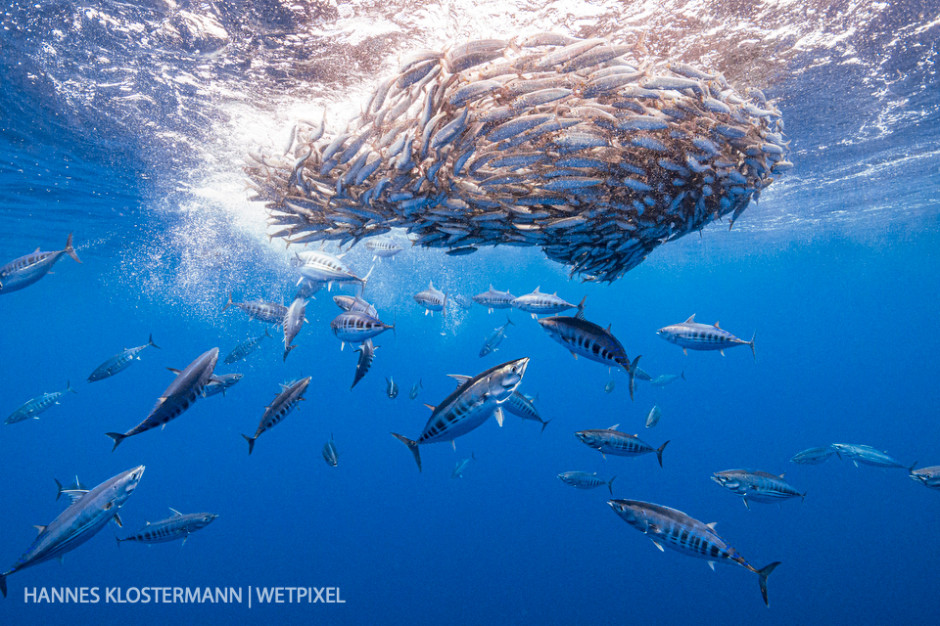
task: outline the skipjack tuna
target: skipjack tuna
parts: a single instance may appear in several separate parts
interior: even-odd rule
[[[583,430],[575,433],[576,437],[587,446],[598,450],[604,455],[608,454],[616,456],[635,456],[655,452],[660,466],[662,467],[662,453],[669,441],[664,442],[659,448],[654,448],[641,440],[635,435],[630,435],[616,430],[619,424],[606,429]]]
[[[116,518],[121,508],[137,487],[145,468],[141,465],[115,476],[100,484],[77,499],[47,526],[38,526],[39,534],[29,548],[10,569],[0,575],[0,591],[5,598],[7,594],[6,578],[12,573],[55,558],[62,558],[64,554],[74,549],[91,538],[110,521]]]
[[[797,497],[805,499],[805,492],[801,493],[786,482],[783,474],[778,476],[765,472],[739,469],[717,472],[710,478],[717,484],[742,497],[745,506],[749,509],[748,499],[759,502],[773,502],[785,499]]]
[[[18,258],[0,267],[0,294],[8,293],[22,289],[38,281],[49,273],[55,264],[63,254],[67,254],[77,262],[82,263],[72,246],[72,234],[69,234],[65,248],[60,251],[42,251],[38,248],[32,253]]]
[[[495,309],[506,309],[512,307],[512,303],[515,298],[509,291],[502,292],[495,290],[491,284],[486,292],[472,296],[473,301],[487,308],[490,313]]]
[[[781,562],[774,562],[761,569],[754,568],[716,533],[714,523],[706,524],[672,508],[645,502],[630,500],[609,500],[608,504],[622,519],[636,529],[648,536],[657,548],[663,551],[665,546],[689,556],[706,559],[713,570],[715,562],[735,563],[758,575],[761,592],[765,605],[770,606],[767,591],[767,578]]]
[[[557,293],[550,294],[546,294],[539,291],[539,286],[532,293],[517,297],[512,302],[513,307],[530,313],[533,319],[537,319],[537,315],[548,315],[560,313],[572,308],[576,308],[583,312],[586,295],[581,301],[578,305],[572,304],[557,296]]]
[[[756,336],[756,331],[750,341],[740,339],[729,332],[719,328],[718,322],[711,326],[694,322],[694,313],[685,322],[664,327],[657,331],[658,335],[669,341],[682,347],[684,355],[690,349],[702,351],[717,350],[724,356],[724,349],[742,345],[749,345],[756,360],[756,355],[754,344]]]
[[[28,401],[15,410],[5,421],[6,424],[11,424],[29,419],[39,419],[38,415],[45,411],[52,406],[58,404],[61,397],[67,392],[78,393],[71,387],[70,382],[67,382],[67,386],[65,390],[61,391],[43,393],[42,395]]]
[[[529,358],[522,358],[495,366],[465,381],[436,407],[427,405],[432,410],[432,414],[420,435],[415,441],[396,433],[391,434],[409,447],[421,472],[421,462],[418,446],[424,444],[448,441],[453,442],[456,437],[466,434],[481,425],[490,417],[500,413],[500,405],[507,401],[522,380],[529,362]]]
[[[581,489],[593,489],[602,485],[607,485],[610,493],[612,496],[612,484],[616,477],[614,475],[609,481],[605,481],[597,476],[596,473],[590,473],[582,471],[570,471],[557,474],[557,477],[566,484]]]
[[[940,490],[940,466],[932,466],[930,467],[926,467],[915,470],[912,469],[909,473],[910,478],[920,483],[929,488],[933,489]]]
[[[299,401],[304,400],[303,395],[313,377],[306,377],[281,386],[282,390],[265,409],[254,436],[242,435],[248,443],[249,456],[252,452],[256,440],[262,433],[280,423],[296,406]]]
[[[125,541],[130,541],[150,544],[168,542],[181,539],[184,546],[190,534],[205,527],[217,518],[218,514],[204,513],[183,514],[175,509],[170,508],[173,514],[171,517],[155,522],[147,522],[144,528],[137,533],[125,538],[116,538],[118,544]]]
[[[327,464],[332,467],[338,467],[338,454],[333,437],[332,433],[329,441],[324,444],[322,451],[322,455]]]
[[[153,342],[152,333],[148,339],[148,343],[143,345],[127,349],[113,356],[96,368],[88,378],[89,382],[99,381],[114,375],[122,371],[128,367],[136,360],[140,360],[139,353],[148,347],[160,348]]]
[[[277,303],[262,301],[251,301],[239,303],[233,301],[230,293],[228,299],[222,310],[226,310],[230,306],[234,306],[241,310],[252,318],[260,321],[277,325],[281,325],[288,314],[288,307]]]

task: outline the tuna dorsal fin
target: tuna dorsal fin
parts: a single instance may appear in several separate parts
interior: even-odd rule
[[[539,288],[540,290],[540,286],[536,286],[536,287],[533,292],[533,293],[537,294],[540,293]]]
[[[38,245],[36,249],[33,254],[41,252],[40,251],[40,247]]]
[[[451,374],[447,376],[450,377],[457,381],[458,388],[464,384],[473,377],[462,375]]]
[[[436,410],[436,406],[425,403],[424,406],[426,406],[429,410],[433,411]]]
[[[496,420],[499,427],[503,427],[504,421],[504,415],[501,407],[497,407],[494,414]]]
[[[690,316],[684,323],[692,323],[694,322],[695,314],[694,314]]]
[[[175,518],[177,516],[182,516],[182,514],[177,510],[171,507],[167,507],[173,512]]]
[[[429,290],[433,291],[434,290],[433,281],[431,280],[429,280]]]
[[[178,375],[182,372],[180,370],[175,368],[169,367],[166,369],[177,375]]]
[[[715,324],[714,322],[714,327],[717,328],[719,328],[719,321],[716,320]]]
[[[46,525],[34,525],[34,528],[36,528],[39,534],[43,533],[46,529]]]
[[[713,522],[705,524],[707,527],[712,530],[715,530],[717,525],[717,522]]]
[[[619,423],[618,423],[609,427],[607,430],[614,431],[619,427]]]
[[[145,526],[149,526],[151,523],[152,522],[146,521],[145,524]]]
[[[611,333],[611,330],[612,324],[609,324],[606,330],[609,333]]]

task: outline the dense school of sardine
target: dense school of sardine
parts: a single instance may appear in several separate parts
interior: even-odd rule
[[[778,173],[791,168],[780,111],[757,89],[741,94],[721,74],[648,56],[640,47],[544,33],[508,41],[491,39],[471,41],[440,51],[420,50],[403,62],[398,73],[380,82],[362,113],[344,128],[327,133],[324,122],[296,124],[283,154],[255,154],[246,169],[258,200],[265,201],[276,236],[296,244],[322,240],[356,242],[398,227],[407,229],[416,245],[445,248],[453,255],[467,254],[488,245],[540,246],[548,256],[590,280],[613,281],[643,261],[655,247],[729,215],[732,224]],[[367,243],[378,258],[398,251]]]
[[[544,34],[513,42],[486,40],[455,46],[444,53],[420,51],[379,87],[363,114],[344,132],[326,137],[323,124],[297,127],[287,149],[294,163],[263,156],[248,170],[281,230],[274,234],[297,244],[324,239],[355,241],[404,226],[418,245],[449,248],[452,254],[469,254],[482,244],[542,245],[547,254],[594,280],[614,281],[660,243],[697,229],[729,212],[734,220],[777,172],[789,167],[779,112],[756,91],[742,97],[721,77],[681,64],[635,57],[635,50],[596,39],[582,40]],[[337,255],[322,250],[297,252],[291,263],[298,277],[291,305],[259,300],[235,302],[231,294],[223,305],[283,331],[285,359],[302,341],[308,299],[334,284],[354,286],[358,294],[332,296],[340,311],[329,325],[334,336],[358,351],[351,390],[368,374],[379,349],[372,341],[395,325],[385,323],[364,295],[373,268],[360,277]],[[685,373],[651,376],[628,353],[611,329],[586,319],[585,298],[568,300],[537,287],[521,297],[493,288],[472,296],[441,290],[428,280],[428,287],[412,297],[427,315],[479,307],[523,312],[573,355],[627,372],[631,399],[640,380],[661,387],[685,379]],[[431,408],[430,418],[414,439],[392,432],[410,450],[421,472],[420,445],[454,441],[492,419],[502,425],[505,412],[547,427],[534,398],[520,391],[530,358],[510,360],[477,373],[451,374],[457,388]],[[6,576],[71,551],[114,520],[145,471],[140,465],[89,489],[76,480],[67,488],[55,481],[70,503],[0,579],[0,592],[7,594]],[[619,517],[663,547],[714,562],[733,563],[757,574],[764,603],[768,603],[767,578],[780,562],[756,569],[708,525],[674,508],[646,502],[611,498],[607,503]],[[215,374],[220,349],[211,347],[176,374],[149,414],[128,432],[108,432],[116,448],[124,439],[170,423],[202,398],[225,393],[243,377],[240,373]],[[912,481],[940,490],[940,466],[915,469],[868,445],[835,443],[798,452],[792,463],[819,464],[834,456],[877,467],[906,469]],[[781,476],[758,470],[736,469],[715,472],[710,479],[749,503],[806,497]],[[693,316],[656,332],[686,350],[709,351],[754,344],[714,325],[696,323]],[[575,438],[604,455],[627,457],[655,454],[661,467],[668,440],[655,447],[615,426],[576,431]],[[0,267],[0,295],[39,282],[64,253],[78,261],[70,234],[64,251],[32,253]],[[210,513],[181,514],[174,513],[118,540],[151,544],[186,538],[218,517]],[[259,436],[281,422],[298,406],[314,379],[310,376],[286,383],[263,411],[254,436],[244,435],[250,455]],[[121,373],[154,344],[152,335],[146,344],[122,350],[101,364],[87,379],[92,383]],[[12,412],[7,425],[37,417],[73,389],[41,394]],[[611,494],[615,478],[575,469],[556,474],[566,485],[585,490],[606,486]],[[272,333],[267,329],[237,344],[223,360],[230,365],[252,357]],[[375,237],[364,242],[374,261],[389,262],[404,249],[396,240]],[[484,339],[480,358],[499,350],[514,323],[509,316]],[[339,453],[332,434],[321,450],[328,467],[338,468]],[[462,478],[476,455],[458,460],[450,477]],[[385,395],[394,401],[400,389],[391,374],[385,380]],[[663,412],[653,405],[645,420],[646,429],[656,426]],[[407,395],[415,400],[424,386],[419,378]],[[614,391],[613,377],[604,390]]]

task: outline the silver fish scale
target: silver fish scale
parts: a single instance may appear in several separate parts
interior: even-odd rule
[[[267,155],[245,168],[278,225],[290,227],[275,234],[295,243],[323,240],[354,242],[404,226],[421,246],[461,249],[472,243],[540,246],[547,256],[568,266],[572,274],[589,275],[594,280],[612,282],[637,265],[658,245],[697,230],[726,215],[732,223],[788,163],[780,113],[754,93],[739,94],[721,77],[663,59],[635,57],[635,52],[602,39],[583,40],[545,35],[522,47],[498,39],[461,43],[444,53],[422,52],[397,75],[382,81],[367,111],[351,123],[349,132],[318,140],[310,156],[300,162]],[[353,147],[364,137],[398,137],[395,153],[374,157],[364,178],[357,175],[365,160],[353,158]],[[602,161],[604,169],[585,168],[579,181],[550,181],[546,175],[558,169],[557,162],[575,156]],[[550,216],[534,223],[513,211],[491,222],[480,217],[521,206],[538,206]],[[432,212],[439,197],[459,201],[468,208],[444,222]],[[629,185],[606,173],[624,161],[635,163],[641,174]],[[683,194],[673,196],[674,175],[659,163],[695,163],[682,179]],[[520,167],[517,156],[538,152],[547,157]],[[531,199],[542,189],[554,198],[540,204]],[[623,74],[595,74],[625,63]],[[357,137],[340,157],[335,156],[349,137]],[[602,214],[590,213],[601,202],[610,208]],[[477,155],[472,167],[464,167],[471,153]],[[485,158],[498,150],[500,159]],[[521,237],[518,226],[530,227]],[[479,185],[483,180],[506,183]]]

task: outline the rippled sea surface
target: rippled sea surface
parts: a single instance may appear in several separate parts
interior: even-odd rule
[[[111,526],[64,558],[10,575],[0,621],[6,623],[502,623],[902,624],[935,622],[940,606],[933,577],[940,494],[911,481],[905,469],[880,469],[834,457],[819,466],[790,464],[795,452],[836,442],[867,444],[917,467],[940,464],[936,312],[940,303],[940,6],[935,2],[460,2],[39,2],[0,7],[0,264],[40,248],[59,251],[71,231],[82,265],[66,257],[36,286],[0,297],[0,419],[31,398],[72,384],[77,390],[36,420],[0,426],[0,460],[6,481],[0,514],[0,570],[14,563],[35,537],[32,524],[47,524],[64,509],[52,479],[94,485],[137,464],[148,466],[139,488],[122,511],[124,529]],[[722,72],[736,88],[761,88],[783,113],[794,169],[778,177],[730,231],[721,223],[662,247],[612,286],[578,282],[535,249],[497,247],[460,258],[412,247],[379,263],[359,244],[342,259],[361,276],[373,268],[367,294],[396,332],[380,335],[374,369],[350,392],[357,355],[331,335],[336,287],[310,300],[297,348],[284,363],[279,330],[247,361],[216,369],[245,375],[225,396],[202,399],[165,429],[130,439],[113,453],[105,432],[127,430],[144,418],[178,369],[212,346],[227,352],[265,327],[224,306],[227,297],[288,302],[298,277],[282,241],[269,239],[264,208],[249,200],[242,168],[250,151],[282,151],[295,120],[322,118],[339,130],[362,109],[374,87],[414,49],[444,49],[467,39],[520,37],[545,30],[641,45],[651,54]],[[572,356],[519,310],[499,351],[480,358],[480,345],[506,317],[479,307],[426,317],[411,297],[432,281],[452,296],[505,288],[520,296],[538,287],[576,302],[587,295],[587,317],[612,331],[651,375],[684,373],[686,377],[660,389],[641,381],[631,402],[624,373]],[[448,374],[470,375],[523,355],[532,359],[520,389],[534,397],[548,428],[509,415],[502,430],[490,421],[455,443],[423,446],[423,473],[389,431],[415,436],[454,385]],[[614,476],[613,496],[672,506],[708,523],[757,568],[781,560],[769,583],[771,607],[764,608],[753,573],[661,551],[609,511],[607,490],[576,491],[555,478],[568,469]],[[105,588],[204,587],[339,587],[344,604],[121,604],[103,601]],[[745,506],[708,478],[716,471],[742,467],[779,474],[808,495],[801,501]],[[746,348],[685,355],[654,332],[693,315],[748,339],[756,329],[756,362]],[[576,440],[574,431],[615,425],[657,446],[670,439],[661,470],[653,456],[605,459]],[[221,516],[186,542],[145,546],[111,541],[170,514],[168,508]],[[282,382],[313,376],[305,403],[259,440],[250,458],[239,433],[251,433]],[[162,350],[147,349],[129,370],[103,382],[85,382],[94,367],[123,348],[144,344],[150,332]],[[35,604],[24,592],[49,587],[99,587],[100,603]],[[319,453],[332,434],[339,452],[339,467],[327,467]],[[648,431],[643,425],[653,404],[662,409],[661,423]],[[461,479],[450,478],[456,462],[474,454]],[[386,396],[386,377],[401,387],[396,399]]]

